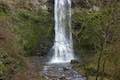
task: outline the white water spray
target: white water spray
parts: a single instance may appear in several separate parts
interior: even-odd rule
[[[54,8],[55,22],[55,39],[53,49],[52,47],[53,51],[54,55],[53,55],[51,60],[50,63],[65,63],[69,62],[74,59],[73,43],[72,39],[71,26],[71,0],[55,0],[55,6],[54,4],[55,10]]]

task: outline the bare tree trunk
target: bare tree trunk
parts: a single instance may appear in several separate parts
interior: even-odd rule
[[[100,67],[102,66],[100,65],[101,61],[103,52],[103,47],[101,51],[102,52],[100,52],[98,60],[97,71],[96,80],[98,80]]]
[[[101,60],[103,56],[104,52],[104,48],[106,48],[107,41],[109,29],[110,27],[109,26],[106,28],[104,40],[102,44],[101,45],[101,50],[99,54],[98,60],[97,71],[96,80],[98,80],[100,69],[101,65],[100,67],[101,63]]]
[[[106,59],[105,59],[103,63],[103,67],[101,80],[104,80],[105,69]]]

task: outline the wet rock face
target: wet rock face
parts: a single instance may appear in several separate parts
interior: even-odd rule
[[[54,8],[54,0],[47,0],[48,11],[53,12]]]
[[[73,8],[77,7],[88,8],[90,7],[90,5],[88,1],[89,0],[72,0],[72,6]]]

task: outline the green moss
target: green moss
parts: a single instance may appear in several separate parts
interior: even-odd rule
[[[31,54],[33,50],[39,42],[43,40],[48,38],[48,41],[52,36],[52,26],[51,22],[52,23],[51,21],[50,14],[46,12],[41,12],[41,11],[37,13],[35,13],[27,11],[19,11],[19,13],[18,11],[14,17],[15,25],[15,32],[19,35],[20,39],[19,42],[24,46],[24,50],[29,54]]]

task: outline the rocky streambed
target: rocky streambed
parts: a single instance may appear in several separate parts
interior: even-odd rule
[[[49,80],[86,80],[86,78],[81,75],[76,71],[72,69],[72,65],[68,63],[64,63],[62,64],[46,64],[44,67],[42,72],[46,79]]]

